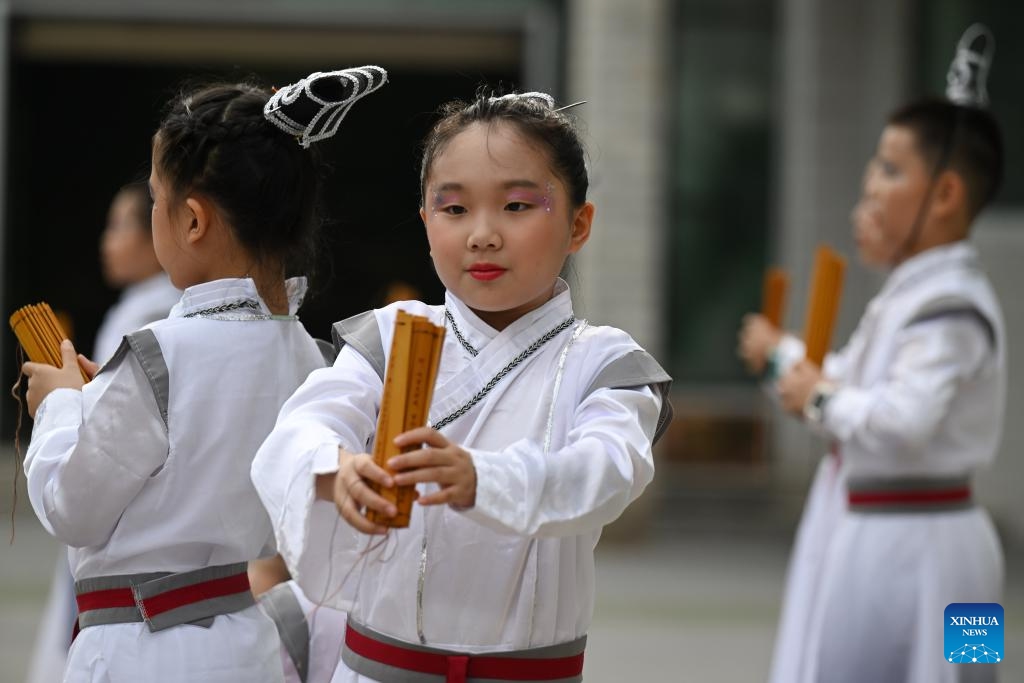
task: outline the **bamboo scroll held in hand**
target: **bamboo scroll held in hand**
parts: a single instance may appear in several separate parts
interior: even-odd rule
[[[63,340],[68,338],[50,306],[43,302],[38,304],[25,306],[17,310],[10,316],[9,323],[23,349],[31,362],[44,363],[60,368],[63,364],[60,346]],[[80,368],[83,379],[87,383],[90,379],[84,370]]]
[[[427,318],[398,311],[384,382],[384,387],[373,450],[374,462],[385,469],[387,461],[400,452],[393,439],[403,432],[426,425],[440,359],[445,328],[432,324]],[[410,521],[411,509],[415,496],[415,486],[411,485],[387,489],[373,483],[372,488],[397,507],[398,514],[391,518],[371,510],[367,511],[366,518],[375,523],[393,527],[407,527]],[[411,446],[403,450],[415,450],[420,446]]]
[[[827,246],[822,245],[816,250],[804,335],[806,350],[805,357],[819,366],[823,364],[824,358],[829,348],[838,312],[842,290],[845,261],[837,252]]]
[[[765,274],[762,295],[762,302],[761,313],[777,330],[782,328],[789,283],[789,277],[785,270],[778,267],[770,267]]]

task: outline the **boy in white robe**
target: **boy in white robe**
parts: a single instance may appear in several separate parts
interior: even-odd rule
[[[926,100],[909,104],[891,115],[865,176],[862,198],[854,214],[855,237],[863,262],[892,269],[880,293],[872,300],[835,368],[799,361],[778,381],[782,405],[837,441],[843,508],[818,538],[823,558],[812,586],[803,586],[802,600],[783,617],[773,673],[777,681],[863,681],[929,683],[995,679],[994,667],[951,664],[943,646],[944,610],[950,603],[998,602],[1003,584],[1002,550],[988,514],[971,499],[970,474],[992,463],[999,443],[1005,400],[1005,332],[998,300],[967,237],[975,216],[993,197],[1001,179],[1003,149],[998,125],[989,113],[972,103]]]

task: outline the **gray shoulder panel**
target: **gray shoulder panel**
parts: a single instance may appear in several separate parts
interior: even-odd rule
[[[652,356],[642,349],[636,349],[613,361],[602,369],[584,392],[584,397],[601,388],[616,389],[649,386],[662,397],[662,406],[654,439],[655,443],[661,438],[671,421],[673,414],[673,410],[669,397],[669,391],[672,379]]]
[[[376,317],[373,311],[368,311],[333,324],[332,332],[335,348],[339,351],[346,344],[351,346],[368,361],[383,382],[385,371],[385,356],[379,328]]]
[[[288,583],[279,583],[259,597],[259,603],[265,612],[272,620],[277,628],[282,644],[294,665],[301,681],[305,683],[308,675],[310,648],[310,635],[307,620],[299,602]]]
[[[997,339],[994,325],[984,313],[973,303],[969,300],[957,297],[945,297],[932,302],[921,310],[916,316],[909,321],[908,326],[941,318],[960,317],[974,320],[983,328],[992,347],[996,346]]]
[[[317,338],[314,340],[324,360],[327,365],[333,365],[338,353],[338,349],[333,343]]]
[[[155,396],[160,413],[166,427],[168,423],[169,377],[168,370],[158,340],[151,329],[142,329],[125,336],[123,344],[127,343],[139,362],[149,381]]]

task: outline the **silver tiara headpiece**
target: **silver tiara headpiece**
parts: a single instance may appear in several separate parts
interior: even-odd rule
[[[523,93],[512,93],[500,96],[489,97],[489,101],[493,102],[506,100],[529,99],[538,99],[543,101],[548,108],[558,112],[563,111],[583,104],[587,101],[579,101],[559,108],[555,108],[555,102],[553,96],[542,92],[532,91]]]
[[[329,72],[314,72],[296,83],[277,90],[264,107],[264,116],[271,123],[283,131],[295,136],[304,149],[315,142],[332,137],[355,102],[381,88],[387,81],[387,72],[379,66],[364,66]]]
[[[956,53],[948,71],[946,97],[955,104],[982,108],[989,104],[986,84],[995,48],[994,37],[987,27],[981,24],[974,24],[968,27],[958,42]]]

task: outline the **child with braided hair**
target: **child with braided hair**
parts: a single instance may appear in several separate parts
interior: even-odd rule
[[[386,74],[376,66],[314,75],[275,94],[248,84],[213,84],[175,98],[154,136],[151,176],[153,243],[160,263],[183,295],[168,317],[126,337],[114,357],[83,387],[71,342],[63,342],[63,369],[28,362],[28,405],[36,423],[25,463],[32,505],[46,529],[70,547],[79,611],[79,633],[69,653],[65,681],[282,681],[276,626],[253,602],[245,563],[274,552],[272,528],[248,475],[254,453],[272,426],[280,406],[309,373],[324,364],[322,352],[295,316],[306,287],[304,278],[285,278],[303,269],[318,232],[319,169],[311,143],[332,135],[352,103],[385,84]]]
[[[585,642],[594,604],[594,549],[603,528],[638,497],[653,477],[652,444],[669,419],[668,375],[626,332],[576,319],[567,285],[558,277],[565,260],[588,240],[594,215],[582,146],[572,120],[543,93],[525,93],[449,104],[426,140],[421,170],[422,217],[437,274],[447,290],[443,306],[404,300],[335,324],[335,337],[341,346],[335,366],[314,372],[283,408],[276,426],[253,461],[253,479],[272,517],[281,553],[308,597],[345,609],[354,595],[335,682],[469,680],[575,681],[581,678]],[[401,309],[447,327],[429,419],[431,425],[398,435],[395,444],[410,451],[389,460],[390,473],[374,463],[371,454],[394,323]],[[408,528],[389,531],[362,516],[367,508],[393,517],[397,510],[368,486],[416,485],[419,495]]]

